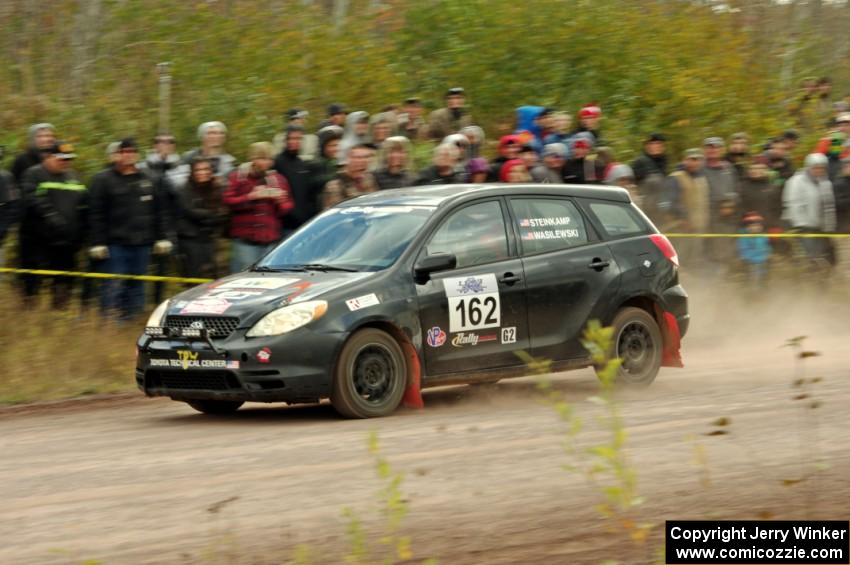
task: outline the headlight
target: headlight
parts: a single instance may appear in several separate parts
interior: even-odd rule
[[[153,327],[162,325],[162,320],[167,310],[169,302],[167,299],[166,301],[162,303],[153,311],[148,320],[145,327]]]
[[[247,333],[246,337],[254,337],[280,335],[291,331],[321,317],[327,310],[327,301],[309,301],[280,308],[271,312],[258,321]]]

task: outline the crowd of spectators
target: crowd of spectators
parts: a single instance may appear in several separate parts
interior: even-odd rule
[[[317,129],[308,128],[309,113],[297,107],[286,112],[282,132],[271,140],[252,143],[242,164],[227,151],[227,126],[216,120],[198,126],[198,146],[179,154],[174,136],[158,134],[146,156],[132,136],[108,144],[106,166],[84,184],[74,171],[75,147],[58,139],[56,128],[47,122],[30,127],[27,148],[15,157],[9,172],[0,170],[0,243],[12,227],[17,227],[17,266],[23,269],[78,270],[134,275],[149,274],[212,278],[248,268],[271,248],[320,212],[344,200],[377,190],[456,183],[555,183],[604,184],[623,187],[662,231],[681,233],[748,234],[747,239],[689,238],[675,242],[685,269],[713,274],[720,265],[741,264],[757,284],[768,278],[767,264],[774,253],[793,253],[793,247],[768,236],[789,231],[809,234],[850,232],[850,113],[844,104],[831,105],[823,137],[807,154],[799,170],[793,159],[800,136],[792,129],[758,145],[745,133],[708,137],[679,156],[669,154],[664,133],[648,133],[639,156],[630,163],[618,162],[602,131],[603,109],[594,103],[583,106],[575,116],[548,107],[522,106],[516,110],[516,132],[500,137],[491,156],[484,132],[467,109],[465,90],[453,87],[446,92],[443,106],[425,116],[422,101],[413,97],[373,115],[332,103]],[[139,281],[113,280],[96,287],[90,280],[80,285],[82,300],[123,318],[136,316],[145,308],[145,289]],[[828,272],[840,255],[830,238],[800,238],[798,253],[818,269]],[[63,308],[71,301],[74,278],[58,276],[51,281],[53,306]],[[25,302],[34,301],[45,281],[42,276],[25,274],[18,279]],[[414,168],[414,149],[426,143],[433,144],[431,163],[423,169]],[[805,115],[806,100],[793,108],[792,117]],[[152,299],[162,300],[163,285],[157,284]]]

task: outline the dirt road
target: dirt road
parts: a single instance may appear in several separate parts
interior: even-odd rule
[[[411,506],[404,525],[417,559],[434,556],[442,563],[597,563],[608,557],[647,563],[661,544],[655,533],[644,546],[632,550],[592,508],[600,497],[582,476],[564,470],[563,427],[551,408],[540,402],[529,379],[502,382],[489,392],[459,386],[425,392],[426,410],[373,421],[340,420],[328,406],[289,408],[249,407],[228,418],[209,418],[168,400],[132,400],[92,407],[0,414],[0,563],[214,563],[284,563],[298,543],[309,545],[317,563],[339,563],[346,552],[344,506],[353,509],[369,528],[378,529],[377,492],[381,485],[366,447],[369,431],[378,431],[383,453],[395,469],[406,473],[403,489]],[[620,397],[629,434],[628,451],[646,501],[635,517],[656,524],[675,518],[847,518],[850,505],[850,428],[847,416],[850,400],[846,314],[778,304],[755,315],[706,309],[686,345],[684,370],[664,370],[652,389]],[[586,399],[597,391],[593,373],[582,371],[554,377],[556,386],[574,402],[587,427],[580,437],[584,446],[605,440],[594,418],[600,409]],[[788,336],[809,334],[809,345],[824,355],[807,361],[807,373],[824,378],[811,392],[823,405],[813,410],[796,401],[790,350],[778,348]],[[709,436],[713,420],[729,417],[728,435]],[[725,316],[724,332],[714,323]],[[817,468],[812,478],[794,482]]]

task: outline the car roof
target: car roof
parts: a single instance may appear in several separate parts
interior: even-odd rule
[[[465,184],[433,185],[384,190],[368,194],[346,201],[338,206],[386,205],[421,206],[443,206],[457,201],[471,199],[475,197],[502,196],[506,195],[513,196],[545,196],[549,195],[590,198],[628,202],[632,201],[627,190],[617,187],[594,185],[559,184],[509,184],[489,183],[487,184]]]

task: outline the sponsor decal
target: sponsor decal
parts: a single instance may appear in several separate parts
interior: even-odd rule
[[[235,302],[256,297],[264,294],[266,290],[235,290],[218,288],[212,290],[203,297],[213,297]]]
[[[551,218],[538,218],[520,219],[519,223],[520,227],[530,228],[539,227],[548,227],[565,226],[570,224],[572,218],[566,217],[555,217]]]
[[[269,347],[264,347],[258,351],[256,355],[256,360],[260,363],[266,364],[270,362],[271,356],[271,351]]]
[[[500,327],[500,297],[495,274],[489,273],[481,275],[462,277],[447,278],[443,280],[445,292],[448,300],[449,317],[449,332],[453,333],[490,328]]]
[[[187,350],[177,350],[178,359],[150,359],[150,367],[177,368],[184,370],[201,369],[239,369],[240,365],[239,360],[209,359],[199,359],[199,352]]]
[[[247,277],[226,282],[217,286],[217,288],[240,289],[252,289],[275,290],[299,281],[301,279],[293,278],[261,277]]]
[[[232,304],[228,301],[218,297],[211,297],[203,297],[193,301],[189,302],[186,306],[181,309],[180,314],[223,314]]]
[[[427,335],[426,340],[428,345],[435,348],[443,346],[446,342],[447,336],[446,332],[439,327],[435,326],[427,331]]]
[[[454,336],[452,340],[452,344],[454,347],[475,346],[481,343],[496,341],[498,338],[496,334],[480,335],[476,333],[466,332],[461,332]]]
[[[544,240],[580,238],[580,231],[576,229],[568,229],[566,230],[554,230],[532,231],[522,234],[522,240]]]
[[[178,301],[172,306],[175,308],[183,308],[189,303],[186,301]]]
[[[647,260],[644,260],[643,265],[646,268],[650,268],[652,264],[651,261]]]
[[[205,329],[205,325],[203,321],[201,320],[197,320],[192,322],[188,327],[192,329],[196,329],[200,330]]]
[[[507,344],[516,343],[516,327],[506,327],[501,329],[501,344]]]
[[[346,303],[350,311],[356,311],[363,308],[380,304],[379,300],[375,294],[371,293],[357,298],[347,300]]]

